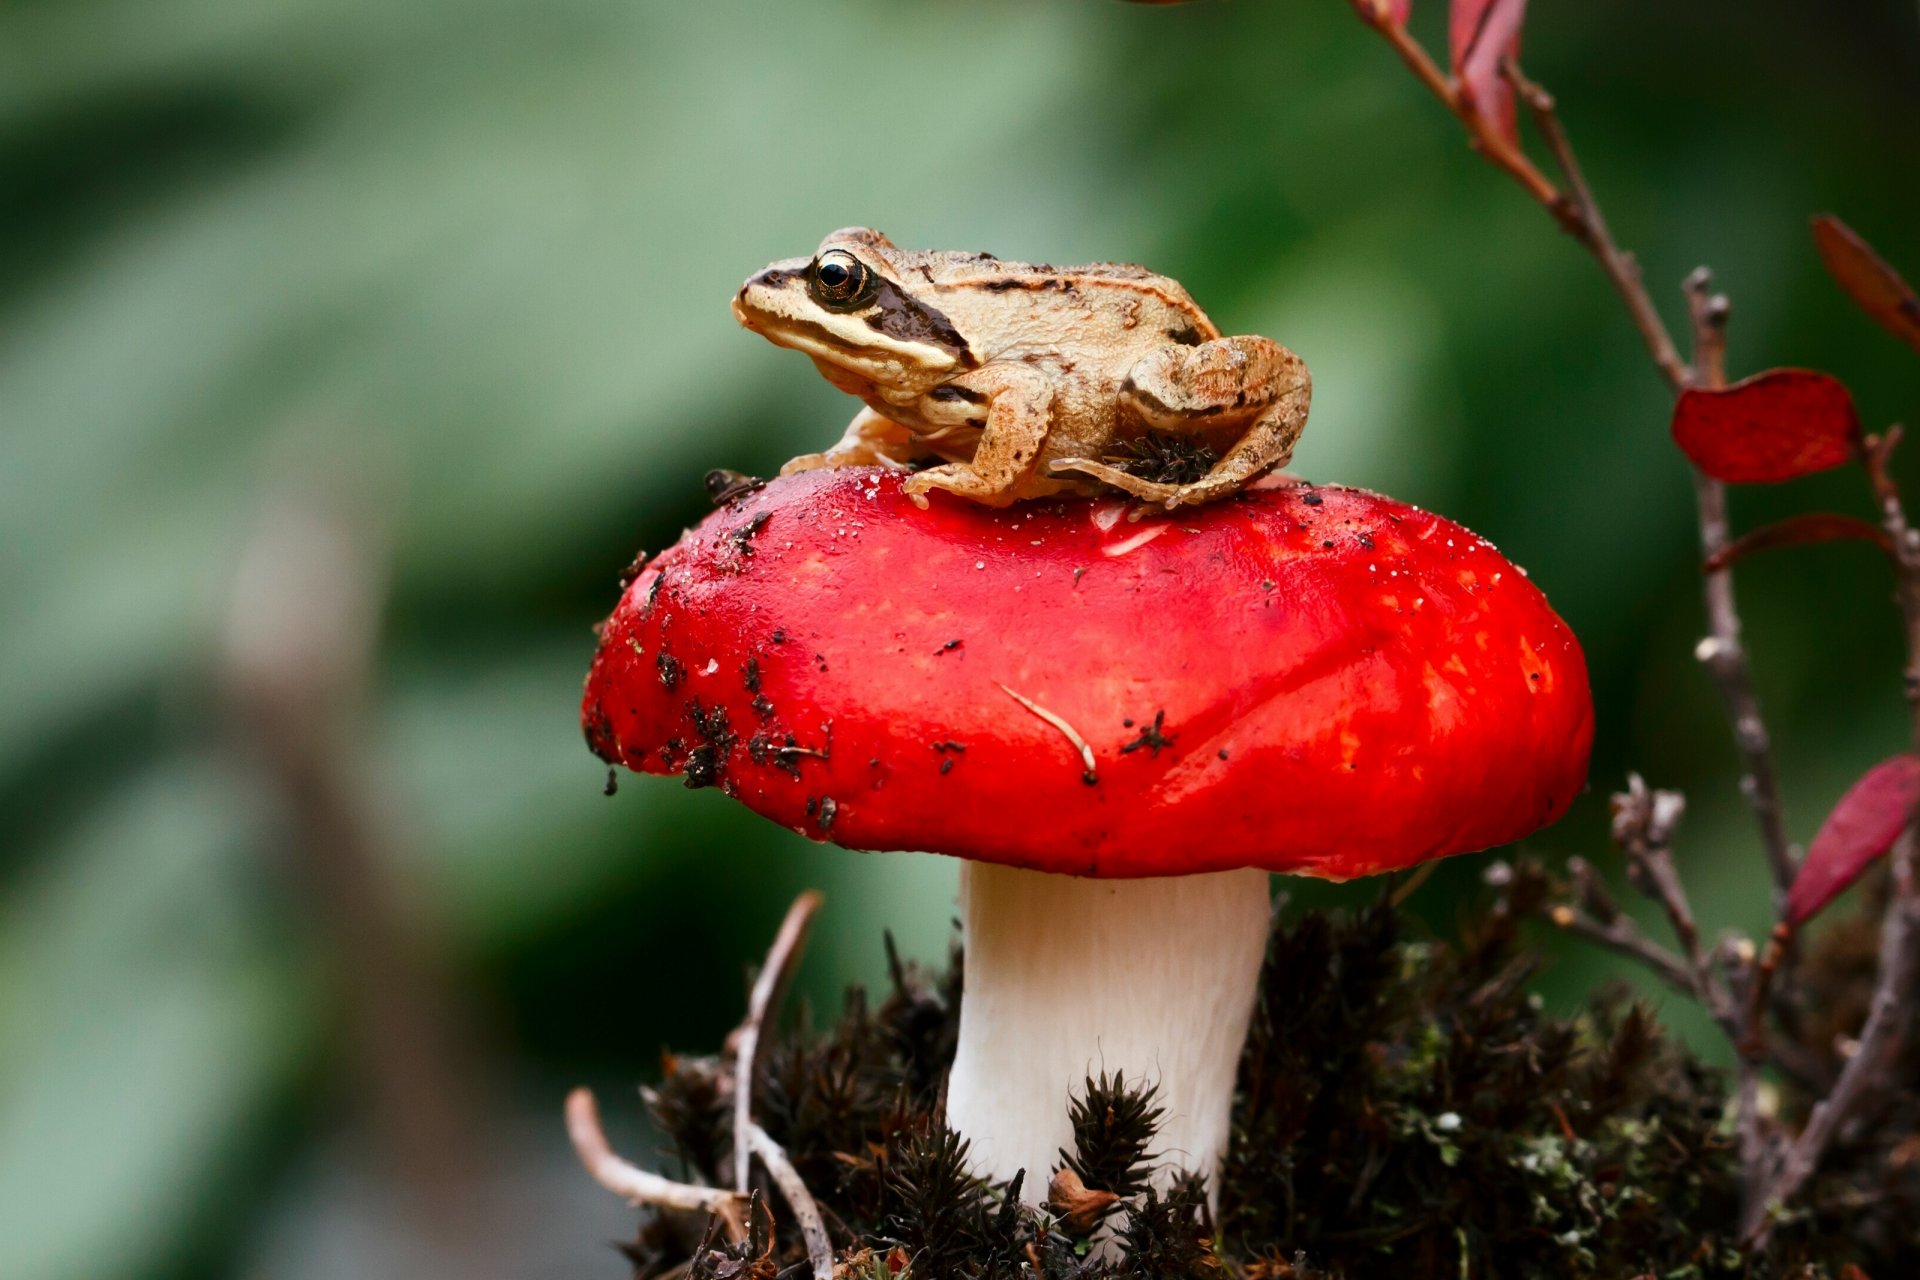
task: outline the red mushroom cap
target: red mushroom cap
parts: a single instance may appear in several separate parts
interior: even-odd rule
[[[1558,818],[1584,783],[1593,716],[1582,650],[1539,590],[1489,544],[1448,520],[1361,490],[1290,483],[1133,524],[1118,501],[1079,499],[992,509],[936,495],[929,511],[914,508],[891,473],[850,469],[796,474],[734,499],[641,569],[604,626],[582,704],[587,741],[607,762],[720,787],[754,810],[809,836],[867,850],[926,850],[1056,872],[1121,878],[1255,867],[1342,879],[1511,842]]]

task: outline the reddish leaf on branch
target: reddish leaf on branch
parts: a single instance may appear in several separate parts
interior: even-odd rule
[[[1452,69],[1463,101],[1512,145],[1518,142],[1514,89],[1501,72],[1502,60],[1517,56],[1527,0],[1452,0],[1449,21],[1449,40]]]
[[[1853,456],[1860,440],[1859,422],[1850,394],[1843,384],[1829,375],[1801,369],[1780,369],[1764,372],[1722,389],[1690,388],[1677,401],[1672,426],[1673,438],[1688,458],[1711,477],[1729,483],[1777,483],[1837,466]]]
[[[1838,802],[1814,838],[1788,894],[1787,911],[1789,921],[1797,926],[1817,913],[1891,849],[1920,799],[1920,757],[1904,753],[1872,767]]]
[[[1829,272],[1851,298],[1878,323],[1920,351],[1920,300],[1897,272],[1845,223],[1831,215],[1817,215],[1811,222],[1816,245]]]
[[[1892,541],[1882,528],[1857,518],[1829,513],[1811,513],[1790,518],[1755,530],[1735,540],[1705,561],[1704,567],[1709,573],[1722,570],[1755,552],[1783,547],[1815,544],[1846,540],[1859,540],[1873,543],[1891,557],[1893,550]]]

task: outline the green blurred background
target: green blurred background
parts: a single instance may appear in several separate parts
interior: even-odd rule
[[[1604,796],[1630,766],[1693,797],[1681,860],[1710,926],[1762,924],[1767,892],[1714,695],[1689,655],[1700,626],[1688,480],[1665,435],[1666,395],[1596,268],[1463,144],[1453,124],[1338,0],[1253,0],[1151,10],[1098,0],[408,0],[3,0],[0,25],[0,1277],[618,1276],[630,1214],[576,1171],[558,1126],[566,1086],[597,1084],[617,1143],[647,1152],[631,1083],[656,1071],[661,1045],[711,1049],[738,1017],[744,974],[798,888],[829,892],[802,991],[819,1009],[846,981],[879,976],[883,926],[914,956],[942,956],[950,934],[952,865],[814,846],[750,817],[719,793],[630,778],[610,800],[575,724],[578,687],[621,566],[700,517],[706,467],[761,472],[832,439],[853,408],[799,360],[737,330],[726,304],[741,277],[849,222],[880,226],[901,242],[1047,260],[1136,259],[1183,280],[1225,329],[1273,334],[1311,362],[1317,398],[1296,471],[1385,490],[1468,523],[1527,566],[1586,642],[1601,714],[1592,793],[1533,850],[1605,854]],[[1808,213],[1833,209],[1920,276],[1920,17],[1911,1],[1541,4],[1529,22],[1528,69],[1554,89],[1622,241],[1637,249],[1674,322],[1680,276],[1707,260],[1734,297],[1733,368],[1815,364],[1849,380],[1871,425],[1917,412],[1916,364],[1825,281],[1804,230]],[[1849,546],[1781,553],[1739,574],[1759,684],[1779,743],[1792,833],[1802,841],[1853,775],[1903,742],[1897,626],[1872,552]],[[1740,525],[1815,505],[1865,512],[1854,475],[1735,495]],[[1414,900],[1439,931],[1465,910],[1485,857],[1449,864]],[[1593,953],[1557,948],[1542,989],[1563,1007],[1618,968]],[[1295,889],[1299,900],[1354,899],[1365,887]],[[1438,0],[1422,0],[1418,31],[1438,36]]]

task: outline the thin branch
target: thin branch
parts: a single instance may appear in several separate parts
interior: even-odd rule
[[[1564,931],[1638,962],[1679,993],[1697,998],[1699,993],[1691,970],[1681,959],[1644,935],[1629,917],[1623,915],[1609,923],[1603,923],[1565,903],[1547,908],[1545,918]]]
[[[815,1280],[832,1280],[834,1273],[833,1251],[825,1222],[811,1193],[781,1146],[756,1124],[749,1121],[743,1147],[761,1160],[793,1212],[804,1239]]]
[[[1725,294],[1713,292],[1711,271],[1704,265],[1691,272],[1683,283],[1683,290],[1688,299],[1693,339],[1692,365],[1693,385],[1715,388],[1726,386],[1725,357],[1728,325],[1731,314],[1731,301]]]
[[[1908,659],[1904,673],[1904,688],[1913,722],[1912,739],[1916,749],[1920,751],[1920,534],[1913,529],[1905,511],[1901,491],[1890,470],[1891,456],[1903,438],[1903,429],[1898,424],[1862,443],[1862,459],[1882,515],[1882,526],[1891,541],[1895,560],[1897,592],[1907,639]]]
[[[1617,245],[1561,122],[1552,95],[1524,75],[1514,59],[1503,59],[1501,70],[1532,118],[1563,176],[1565,190],[1548,178],[1467,99],[1401,25],[1392,21],[1381,6],[1355,4],[1362,21],[1385,38],[1416,76],[1466,126],[1474,147],[1514,180],[1594,257],[1622,299],[1661,376],[1676,395],[1690,386],[1722,381],[1723,341],[1696,352],[1693,365],[1683,359],[1647,290],[1636,258]],[[1710,634],[1700,650],[1727,706],[1748,781],[1743,785],[1761,830],[1775,884],[1776,902],[1782,900],[1795,870],[1793,853],[1784,832],[1770,742],[1739,641],[1739,620],[1728,573],[1708,573],[1704,586]],[[1703,558],[1710,559],[1729,543],[1724,487],[1696,469],[1694,474]],[[1718,298],[1716,329],[1724,329],[1726,306]]]
[[[1695,979],[1704,992],[1711,991],[1711,975],[1699,945],[1699,933],[1687,895],[1674,867],[1671,852],[1671,838],[1685,812],[1685,798],[1677,791],[1649,789],[1639,774],[1629,774],[1627,791],[1612,796],[1612,837],[1625,856],[1630,880],[1642,894],[1660,903]]]
[[[1794,937],[1794,928],[1790,921],[1782,920],[1775,927],[1760,958],[1750,972],[1744,1003],[1744,1017],[1741,1035],[1736,1045],[1737,1050],[1749,1060],[1758,1061],[1765,1056],[1766,1043],[1764,1013],[1769,1006],[1773,980],[1784,959],[1790,952]]]
[[[1361,19],[1382,35],[1422,83],[1459,119],[1468,132],[1471,146],[1520,184],[1537,201],[1560,217],[1565,199],[1556,187],[1519,148],[1500,133],[1459,91],[1456,81],[1441,71],[1424,50],[1401,25],[1361,8]],[[1562,218],[1569,232],[1576,229]]]
[[[1802,1131],[1787,1148],[1765,1190],[1748,1205],[1742,1228],[1743,1238],[1756,1247],[1764,1244],[1776,1212],[1798,1192],[1816,1168],[1841,1125],[1863,1101],[1885,1086],[1911,1019],[1916,970],[1920,968],[1920,862],[1914,830],[1910,826],[1894,846],[1891,891],[1882,926],[1878,979],[1856,1052],[1846,1062],[1830,1093],[1813,1108]]]
[[[575,1088],[565,1100],[566,1127],[575,1150],[584,1167],[599,1184],[633,1204],[720,1215],[732,1243],[745,1238],[745,1226],[741,1211],[746,1199],[729,1190],[680,1183],[640,1169],[613,1152],[602,1127],[595,1097],[588,1088]]]
[[[1817,1060],[1793,1040],[1770,1043],[1751,1034],[1741,1006],[1722,971],[1746,973],[1754,968],[1752,947],[1743,937],[1704,951],[1692,910],[1674,864],[1670,840],[1684,807],[1679,793],[1648,790],[1642,780],[1630,774],[1628,791],[1615,795],[1613,835],[1636,887],[1660,904],[1684,951],[1678,954],[1649,939],[1619,907],[1593,867],[1577,855],[1566,860],[1571,899],[1533,908],[1533,912],[1563,931],[1637,962],[1675,991],[1697,1000],[1735,1047],[1751,1042],[1762,1046],[1748,1065],[1756,1070],[1764,1060],[1809,1091],[1815,1091],[1826,1076]]]
[[[1676,394],[1688,384],[1693,372],[1681,357],[1646,288],[1636,257],[1617,245],[1557,114],[1555,99],[1544,88],[1528,79],[1512,58],[1504,60],[1501,69],[1532,118],[1567,183],[1567,194],[1560,199],[1568,207],[1550,206],[1549,211],[1593,255],[1622,298],[1658,369]]]
[[[804,946],[811,921],[824,899],[817,889],[801,893],[789,907],[753,986],[745,1019],[733,1037],[735,1048],[734,1116],[734,1167],[736,1191],[744,1195],[748,1189],[750,1162],[749,1144],[740,1137],[753,1131],[751,1109],[764,1027],[776,1015],[794,967]]]
[[[1892,851],[1890,893],[1882,919],[1877,981],[1858,1045],[1825,1098],[1814,1107],[1804,1128],[1783,1154],[1763,1192],[1749,1200],[1742,1235],[1756,1247],[1765,1243],[1775,1215],[1809,1179],[1844,1122],[1885,1087],[1893,1064],[1907,1038],[1917,977],[1920,973],[1920,838],[1912,814]],[[1920,542],[1909,525],[1898,486],[1886,466],[1900,435],[1896,427],[1882,437],[1864,442],[1862,459],[1882,510],[1883,524],[1895,548],[1897,591],[1908,640],[1907,695],[1914,712],[1912,742],[1920,750],[1920,700],[1915,700],[1920,670]]]
[[[1741,785],[1758,822],[1774,883],[1776,918],[1782,913],[1785,895],[1797,871],[1797,859],[1786,833],[1770,737],[1752,684],[1730,568],[1705,570],[1702,587],[1709,634],[1695,649],[1715,683],[1730,721],[1745,770]],[[1703,267],[1690,274],[1685,284],[1693,324],[1695,384],[1705,387],[1724,386],[1725,329],[1731,306],[1725,296],[1711,292],[1711,274]],[[1705,563],[1722,563],[1731,541],[1725,485],[1695,468],[1693,472],[1701,549]]]

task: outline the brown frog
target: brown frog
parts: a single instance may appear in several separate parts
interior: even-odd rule
[[[905,489],[920,506],[936,487],[994,507],[1083,487],[1093,480],[1170,508],[1218,499],[1287,460],[1308,416],[1310,377],[1298,355],[1263,336],[1223,337],[1179,284],[1135,265],[1105,263],[1065,268],[1002,261],[984,253],[901,251],[875,230],[849,227],[827,236],[813,256],[777,262],[747,280],[732,304],[739,323],[780,345],[804,352],[832,384],[865,402],[837,445],[793,460],[782,471],[875,464],[902,469],[933,458],[946,460],[907,479]],[[1170,478],[1137,474],[1155,454],[1203,472]]]

